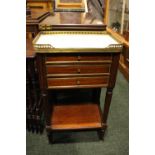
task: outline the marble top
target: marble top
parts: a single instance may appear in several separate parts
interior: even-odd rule
[[[41,34],[37,40],[35,44],[37,45],[37,44],[41,45],[45,44],[49,44],[52,48],[105,48],[112,44],[121,44],[118,42],[113,38],[110,35],[106,34],[63,34],[59,33],[61,34]]]

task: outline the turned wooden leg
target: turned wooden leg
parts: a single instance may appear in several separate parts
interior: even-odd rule
[[[103,112],[102,118],[103,128],[102,130],[101,128],[102,132],[101,130],[101,135],[104,139],[104,135],[107,127],[107,120],[110,107],[112,97],[112,93],[113,89],[111,88],[107,88],[105,100]]]
[[[52,144],[54,142],[53,139],[53,135],[52,131],[47,130],[47,135],[49,144]]]
[[[106,94],[104,107],[103,112],[103,119],[102,117],[103,124],[106,124],[107,122],[108,115],[110,107],[112,97],[112,93],[113,89],[111,88],[107,88]]]
[[[100,140],[104,140],[105,129],[102,129],[98,130],[98,136]]]

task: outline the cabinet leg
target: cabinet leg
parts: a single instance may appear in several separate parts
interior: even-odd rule
[[[105,130],[106,129],[101,129],[99,130],[98,131],[98,136],[100,140],[104,140]]]
[[[51,131],[47,131],[47,135],[49,143],[50,144],[54,143],[53,142],[53,133]]]
[[[111,88],[107,88],[106,94],[104,107],[103,111],[102,120],[103,124],[106,125],[107,120],[110,107],[111,102],[112,94],[113,89]]]

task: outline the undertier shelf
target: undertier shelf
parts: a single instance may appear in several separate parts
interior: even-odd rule
[[[101,111],[99,105],[94,103],[88,103],[80,104],[75,103],[77,104],[62,104],[54,105],[52,111],[51,120],[51,124],[50,128],[53,130],[67,130],[84,129],[100,128],[102,127],[101,120]]]

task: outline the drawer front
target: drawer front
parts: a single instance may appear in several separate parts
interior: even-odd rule
[[[51,7],[51,3],[49,2],[28,2],[27,5],[30,9],[36,11],[41,11],[39,10],[44,11],[50,11]]]
[[[48,87],[49,89],[52,88],[50,89],[55,88],[66,88],[64,87],[68,88],[72,87],[72,88],[76,87],[74,88],[81,87],[89,87],[98,86],[96,87],[100,86],[103,87],[108,85],[109,77],[110,76],[102,76],[98,77],[87,77],[71,78],[48,78],[47,81]]]
[[[77,56],[70,55],[64,56],[55,55],[53,56],[47,56],[46,58],[46,62],[60,61],[77,61]]]
[[[104,64],[100,65],[48,65],[46,66],[46,70],[47,74],[87,74],[92,73],[90,74],[97,73],[109,73],[110,71],[110,64]]]
[[[73,62],[88,61],[88,62],[91,61],[104,61],[109,62],[107,61],[111,62],[112,61],[112,57],[111,54],[97,54],[91,55],[93,54],[89,55],[87,54],[83,55],[85,54],[80,54],[76,55],[70,54],[72,55],[59,55],[47,56],[46,59],[46,63],[50,63],[57,62],[61,63],[64,62],[69,62],[69,61]]]

